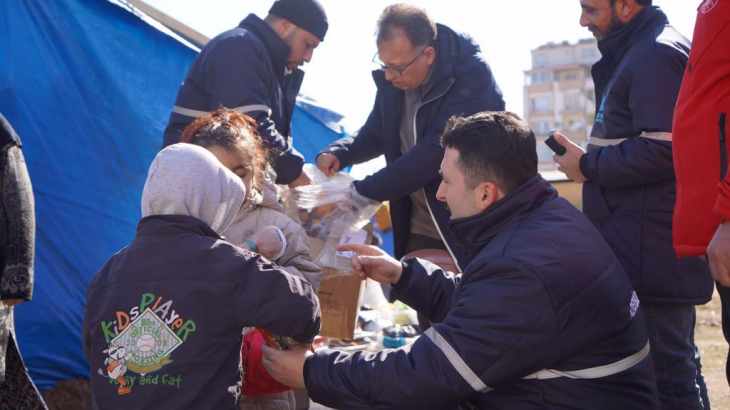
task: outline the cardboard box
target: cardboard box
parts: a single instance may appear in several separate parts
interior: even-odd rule
[[[318,293],[322,317],[322,327],[319,335],[328,337],[346,339],[353,339],[366,281],[361,280],[354,272],[346,272],[331,268],[323,268],[323,278]],[[324,245],[323,241],[310,237],[310,242],[313,260],[317,258]],[[372,226],[368,231],[368,243],[372,237]]]
[[[340,272],[330,268],[323,268],[323,278],[318,293],[322,317],[322,327],[319,335],[328,337],[344,339],[353,339],[365,283],[356,274],[343,276]]]

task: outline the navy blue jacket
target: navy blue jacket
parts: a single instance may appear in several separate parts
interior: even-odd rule
[[[664,13],[658,7],[646,7],[625,26],[599,40],[598,45],[603,57],[592,69],[598,108],[587,151],[580,161],[581,172],[590,180],[583,185],[583,211],[599,230],[618,257],[643,302],[702,304],[710,300],[713,285],[707,264],[697,258],[678,259],[672,247],[672,219],[675,200],[675,181],[671,137],[674,109],[688,57],[690,42],[670,26]]]
[[[643,317],[629,280],[611,250],[585,216],[556,194],[555,190],[540,176],[536,176],[478,215],[452,221],[449,225],[461,242],[470,261],[462,275],[454,276],[425,261],[406,258],[402,277],[393,289],[396,296],[436,323],[411,346],[375,353],[318,352],[306,360],[304,370],[306,387],[314,400],[330,407],[345,409],[451,409],[467,401],[479,409],[538,409],[645,410],[658,408],[655,381]],[[571,372],[615,363],[628,357],[636,358],[636,362],[624,371],[598,378],[548,378],[549,369]],[[530,377],[539,371],[539,378]]]
[[[83,327],[84,350],[90,362],[94,409],[136,409],[149,408],[172,409],[236,409],[236,392],[240,390],[241,376],[239,372],[241,336],[244,327],[258,326],[280,336],[289,336],[300,342],[310,342],[320,330],[320,314],[318,301],[309,283],[274,267],[260,256],[236,247],[224,241],[205,223],[191,216],[166,215],[146,217],[140,221],[135,239],[125,248],[113,256],[92,280],[88,288]],[[116,379],[120,375],[132,391],[120,396]],[[120,365],[126,366],[126,372],[119,372]]]
[[[374,107],[365,124],[356,135],[338,140],[324,150],[337,156],[342,168],[367,161],[384,154],[388,166],[355,184],[359,194],[380,201],[390,200],[394,234],[395,257],[400,258],[405,255],[410,228],[412,202],[409,195],[420,189],[424,189],[433,220],[452,255],[463,268],[465,261],[460,246],[446,227],[451,215],[444,205],[435,198],[441,179],[439,175],[440,165],[444,155],[444,149],[440,144],[440,136],[448,119],[455,115],[470,115],[478,112],[504,110],[504,101],[487,62],[483,58],[479,47],[470,37],[456,33],[446,26],[438,25],[438,36],[436,44],[436,59],[433,70],[434,84],[425,96],[416,116],[416,145],[408,152],[402,155],[400,145],[400,133],[401,111],[404,99],[404,91],[395,88],[386,78],[383,71],[374,71],[373,76],[378,89]]]
[[[297,96],[305,73],[298,69],[285,77],[286,61],[291,48],[280,38],[266,22],[252,14],[242,21],[238,27],[220,34],[209,42],[196,58],[178,92],[177,98],[164,135],[164,146],[177,143],[185,127],[198,117],[203,117],[222,106],[244,113],[254,118],[258,124],[258,130],[268,151],[277,174],[277,184],[288,184],[300,175],[304,161],[303,156],[292,147],[289,140],[291,120]]]

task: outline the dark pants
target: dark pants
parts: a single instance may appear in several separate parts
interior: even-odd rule
[[[660,402],[662,410],[697,410],[710,409],[704,378],[701,373],[701,365],[699,355],[699,351],[696,347],[694,339],[694,331],[696,318],[694,305],[655,305],[642,303],[642,307],[650,343],[652,359],[656,376]]]
[[[722,328],[724,336],[730,346],[730,287],[725,287],[717,283],[716,286],[721,299],[722,321]],[[726,376],[729,386],[730,384],[730,352],[729,350],[726,362]]]

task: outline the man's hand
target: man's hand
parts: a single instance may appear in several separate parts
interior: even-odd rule
[[[333,154],[324,152],[317,157],[317,165],[320,170],[326,175],[330,177],[336,173],[340,171],[340,159]]]
[[[303,170],[295,180],[288,184],[289,188],[295,188],[299,186],[310,185],[314,184]]]
[[[337,251],[352,251],[358,254],[352,257],[351,262],[354,271],[363,279],[370,278],[381,283],[385,283],[394,284],[398,282],[402,274],[402,264],[382,250],[374,246],[358,244],[351,244],[338,246]]]
[[[6,300],[2,300],[2,302],[5,306],[12,307],[16,306],[23,302],[23,299],[4,299]]]
[[[313,355],[310,351],[304,347],[294,346],[289,350],[279,350],[263,345],[261,347],[263,354],[262,362],[268,372],[276,381],[290,387],[299,388],[305,388],[305,383],[303,373],[304,364],[307,357]]]
[[[728,222],[723,222],[718,228],[708,246],[707,253],[711,273],[714,279],[721,284],[726,287],[730,286],[730,227]]]
[[[553,159],[558,165],[558,170],[566,174],[567,177],[575,182],[582,183],[588,180],[581,172],[579,163],[581,156],[585,154],[586,151],[563,135],[559,133],[554,134],[555,141],[567,149],[566,153],[561,156],[556,154],[553,155]]]

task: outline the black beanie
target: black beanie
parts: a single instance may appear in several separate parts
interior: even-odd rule
[[[313,34],[323,41],[328,28],[328,24],[327,17],[323,8],[317,0],[277,0],[272,6],[269,13],[289,21],[299,27]]]

